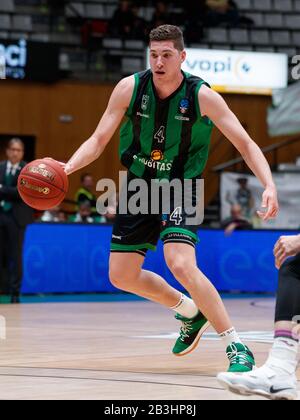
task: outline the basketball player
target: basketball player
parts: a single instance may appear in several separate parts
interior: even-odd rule
[[[275,318],[275,340],[267,361],[262,367],[252,372],[249,372],[239,376],[229,373],[219,373],[218,378],[219,382],[227,389],[233,392],[245,395],[250,395],[255,394],[264,396],[271,399],[278,399],[293,400],[297,398],[297,380],[296,375],[299,340],[300,304],[300,235],[293,236],[282,236],[274,246],[275,264],[279,270],[279,285],[277,294],[277,298]],[[286,258],[291,256],[295,257],[285,262]]]
[[[277,194],[268,164],[259,148],[250,138],[222,98],[209,87],[202,79],[183,72],[181,66],[186,57],[182,32],[177,26],[163,25],[153,30],[150,35],[150,57],[151,69],[122,79],[112,93],[108,106],[95,132],[77,151],[65,166],[66,173],[70,174],[88,165],[100,156],[125,115],[127,119],[120,131],[120,154],[122,163],[129,169],[129,179],[142,178],[148,181],[152,179],[195,179],[200,178],[206,164],[212,128],[214,123],[241,153],[248,164],[265,188],[262,204],[266,211],[259,214],[265,220],[275,217],[278,210]],[[230,362],[229,371],[251,371],[255,363],[251,352],[241,341],[231,322],[220,297],[213,285],[197,267],[195,251],[198,226],[191,226],[186,223],[187,216],[184,209],[172,208],[167,218],[151,214],[146,215],[118,214],[113,231],[110,261],[110,280],[116,287],[149,299],[175,311],[177,319],[182,322],[180,335],[173,349],[174,355],[181,356],[191,352],[210,323],[223,339]],[[142,269],[147,250],[154,249],[159,237],[163,240],[166,263],[175,277],[191,295],[191,299],[173,288],[157,274]],[[133,193],[128,190],[128,201]]]

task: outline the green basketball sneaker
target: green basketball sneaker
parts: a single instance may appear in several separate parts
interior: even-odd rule
[[[255,367],[255,362],[254,357],[252,353],[249,348],[241,343],[233,343],[227,347],[226,351],[230,364],[228,372],[237,373],[242,373],[252,371]]]
[[[182,326],[180,330],[180,335],[176,342],[174,347],[172,351],[174,355],[179,356],[183,356],[193,351],[196,347],[201,337],[206,330],[210,325],[210,324],[200,311],[193,319],[186,318],[177,313],[175,316],[176,319],[182,322]]]

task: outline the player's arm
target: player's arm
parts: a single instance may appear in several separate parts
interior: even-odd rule
[[[286,259],[286,258],[294,256],[300,253],[300,235],[292,235],[290,236],[281,236],[274,246],[275,265],[279,269],[283,263]]]
[[[65,171],[68,175],[88,165],[97,159],[103,152],[107,144],[108,144],[123,118],[129,106],[134,88],[134,75],[121,80],[115,88],[111,96],[107,107],[95,131],[89,139],[85,141],[70,159],[65,166]]]
[[[278,210],[277,192],[269,165],[258,145],[252,140],[235,115],[230,109],[222,97],[211,89],[204,85],[199,92],[199,103],[202,116],[206,116],[210,118],[217,127],[236,148],[240,153],[249,167],[260,181],[265,189],[262,201],[262,207],[267,209],[266,212],[258,212],[259,216],[265,220],[276,217]]]

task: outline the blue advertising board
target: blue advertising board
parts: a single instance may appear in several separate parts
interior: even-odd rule
[[[99,292],[113,292],[119,291],[110,284],[108,275],[109,255],[109,249],[112,230],[112,226],[106,225],[42,224],[33,224],[28,227],[25,240],[23,257],[24,263],[23,293],[67,293],[80,292],[84,293]],[[197,260],[200,268],[213,283],[219,291],[268,292],[274,292],[277,287],[277,271],[274,266],[273,247],[279,236],[288,232],[278,231],[255,230],[249,231],[237,231],[227,238],[222,230],[205,230],[199,229],[200,242],[197,246]],[[180,286],[170,272],[164,261],[162,244],[160,241],[156,252],[149,251],[143,268],[157,272],[172,285],[179,288]]]

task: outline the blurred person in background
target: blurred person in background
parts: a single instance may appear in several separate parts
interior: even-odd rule
[[[94,180],[92,175],[88,173],[84,173],[81,177],[81,186],[78,191],[77,191],[75,196],[75,200],[77,204],[76,211],[79,207],[81,203],[85,202],[89,202],[90,206],[91,206],[92,212],[95,216],[96,212],[96,197],[94,193],[95,185]]]
[[[255,203],[251,189],[248,186],[248,177],[241,177],[236,180],[237,184],[238,182],[238,187],[234,192],[228,191],[226,195],[226,199],[232,206],[235,204],[239,204],[241,208],[241,214],[245,219],[250,220],[251,218]]]
[[[237,26],[239,22],[240,16],[238,8],[236,3],[232,0],[206,0],[207,9],[207,21],[208,25],[213,26],[217,26],[223,23],[227,24],[231,26]]]
[[[144,18],[142,18],[139,14],[139,6],[135,4],[132,6],[133,20],[133,21],[130,34],[132,39],[136,39],[146,41],[149,31],[148,22],[146,22]]]
[[[110,23],[109,32],[111,36],[116,36],[124,38],[131,38],[131,32],[135,17],[131,7],[131,2],[126,0],[120,0],[118,7],[115,12]]]
[[[58,215],[58,221],[62,223],[67,221],[67,218],[65,212],[63,210],[59,210]]]
[[[20,197],[17,188],[18,177],[22,169],[27,164],[23,161],[24,153],[24,144],[20,138],[12,138],[9,142],[6,150],[7,160],[0,162],[0,264],[2,265],[4,259],[7,267],[9,291],[11,296],[11,303],[19,303],[22,278],[22,256],[24,236],[26,226],[33,222],[33,210],[24,203]],[[0,272],[4,270],[0,265]]]
[[[155,28],[159,26],[170,22],[170,20],[169,5],[162,1],[158,1],[155,6],[155,9],[153,13],[151,24],[152,27]]]
[[[187,2],[184,6],[185,15],[184,19],[185,35],[187,41],[192,42],[196,42],[194,43],[200,42],[203,37],[204,33],[203,27],[205,26],[206,22],[206,15],[207,11],[206,0],[199,0],[194,2]]]
[[[252,224],[243,216],[242,211],[240,204],[233,204],[231,208],[231,216],[223,221],[221,223],[221,228],[224,229],[225,235],[228,236],[236,230],[243,230],[252,229]]]
[[[66,220],[65,213],[61,210],[59,206],[57,206],[53,208],[45,211],[41,217],[41,222],[65,222]]]
[[[101,219],[97,216],[93,216],[91,206],[89,202],[90,201],[80,202],[79,208],[77,213],[69,218],[69,221],[75,223],[99,223]]]

